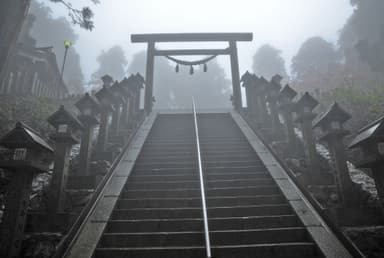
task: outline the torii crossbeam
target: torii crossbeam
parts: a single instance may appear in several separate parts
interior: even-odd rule
[[[233,97],[233,105],[238,111],[242,106],[239,69],[237,46],[237,41],[252,41],[253,37],[253,33],[173,33],[171,34],[139,34],[131,35],[131,41],[134,43],[147,43],[147,54],[146,77],[145,99],[144,108],[147,114],[151,112],[152,108],[154,71],[154,60],[155,56],[168,56],[207,55],[230,55],[232,77]],[[166,50],[159,50],[155,48],[157,43],[162,43],[165,42],[228,42],[230,47],[223,49],[188,49]]]

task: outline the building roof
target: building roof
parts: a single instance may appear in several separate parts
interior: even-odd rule
[[[383,116],[364,127],[359,130],[356,136],[352,141],[348,147],[349,148],[354,148],[359,147],[365,143],[369,142],[370,141],[383,141],[384,139],[384,116]]]

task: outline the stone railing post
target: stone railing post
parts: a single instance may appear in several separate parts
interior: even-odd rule
[[[384,117],[381,118],[364,127],[364,128],[358,131],[358,133],[352,141],[349,146],[349,148],[361,148],[363,155],[362,160],[355,162],[356,168],[367,168],[371,170],[371,173],[374,180],[382,210],[384,215],[384,159],[383,155],[379,152],[379,143],[383,142],[384,138]]]
[[[4,155],[7,157],[0,161],[0,167],[7,169],[12,172],[12,177],[8,187],[5,203],[5,209],[0,227],[0,253],[2,257],[19,257],[22,241],[24,238],[24,231],[27,213],[32,186],[32,181],[35,174],[48,171],[52,161],[53,150],[46,141],[33,130],[22,123],[17,123],[16,127],[10,132],[3,137],[0,141],[1,146],[7,148],[8,155]]]
[[[102,78],[104,83],[103,88],[98,91],[95,95],[100,103],[101,114],[99,131],[97,143],[97,147],[96,148],[98,152],[102,153],[106,151],[108,140],[109,131],[110,125],[109,121],[111,115],[114,111],[113,105],[114,97],[110,90],[110,85],[113,79],[107,75]]]
[[[280,92],[277,98],[278,100],[278,109],[282,115],[284,121],[286,133],[286,140],[288,144],[292,147],[297,147],[297,138],[295,134],[293,122],[292,111],[293,113],[293,99],[297,96],[297,92],[294,90],[287,84]]]
[[[313,128],[320,128],[322,132],[320,139],[320,141],[325,142],[329,146],[336,169],[336,179],[340,202],[346,206],[353,206],[359,198],[355,198],[354,185],[350,177],[345,149],[343,142],[344,137],[349,134],[348,130],[344,129],[343,124],[352,117],[347,112],[340,108],[338,104],[334,103],[328,110],[315,121]]]
[[[48,208],[54,219],[54,214],[64,212],[66,207],[66,196],[65,189],[67,184],[70,156],[70,152],[74,144],[78,144],[80,140],[78,136],[83,128],[83,126],[79,120],[65,109],[62,105],[59,110],[52,115],[47,119],[50,124],[55,127],[56,131],[55,133],[51,135],[51,139],[55,142],[55,146],[54,169],[50,189]]]
[[[90,94],[86,93],[85,96],[80,99],[75,105],[80,112],[79,119],[82,123],[84,127],[81,137],[81,141],[79,157],[80,161],[79,160],[78,175],[81,176],[89,176],[89,166],[91,158],[91,152],[94,130],[97,124],[99,124],[99,119],[98,115],[100,111],[100,105],[98,101],[93,97]]]
[[[316,115],[311,111],[318,105],[318,101],[311,96],[307,91],[294,105],[294,110],[296,113],[296,117],[295,122],[299,124],[302,132],[304,146],[305,160],[308,167],[309,173],[312,179],[315,180],[317,179],[312,176],[318,176],[320,172],[318,157],[317,158],[316,144],[313,133],[312,126],[312,122]]]

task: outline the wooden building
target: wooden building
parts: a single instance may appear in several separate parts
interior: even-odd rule
[[[4,74],[3,78],[0,78],[0,94],[5,95],[17,95],[32,96],[54,98],[65,98],[68,94],[68,90],[61,77],[57,63],[56,56],[51,47],[46,47],[36,48],[19,45],[15,50],[13,55],[10,58]]]

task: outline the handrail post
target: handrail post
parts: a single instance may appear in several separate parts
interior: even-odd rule
[[[194,99],[192,99],[193,105],[194,124],[195,128],[196,140],[197,155],[198,163],[199,174],[200,180],[201,196],[203,212],[204,226],[205,240],[206,244],[206,248],[207,258],[211,258],[211,250],[209,232],[208,221],[206,203],[205,191],[203,173],[201,156],[200,147],[199,135],[197,121],[196,109]]]

